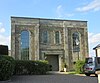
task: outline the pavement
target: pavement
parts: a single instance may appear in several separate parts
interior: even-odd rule
[[[57,71],[49,71],[48,74],[72,74],[68,72],[63,72]],[[83,76],[87,76],[84,74],[75,74],[73,75]]]

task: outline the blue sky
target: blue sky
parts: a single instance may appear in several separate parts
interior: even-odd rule
[[[95,54],[93,50],[92,50],[96,45],[100,43],[100,11],[100,0],[0,0],[0,44],[4,44],[9,45],[9,50],[10,48],[11,27],[10,18],[12,16],[28,17],[43,18],[54,18],[52,19],[56,18],[70,20],[83,20],[88,21],[88,35],[89,41],[88,39],[89,45],[89,54],[90,56],[94,56]]]

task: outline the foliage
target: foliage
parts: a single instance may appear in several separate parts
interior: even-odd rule
[[[42,74],[46,74],[46,73],[49,69],[49,65],[47,61],[39,61],[25,60],[15,60],[15,69],[14,74],[17,75],[31,75]]]
[[[5,80],[9,80],[12,76],[13,74],[18,75],[35,75],[42,74],[46,74],[46,72],[50,70],[49,67],[50,69],[48,62],[46,61],[39,61],[25,60],[15,60],[11,57],[6,55],[2,56],[0,56],[0,79],[1,81]]]
[[[11,57],[6,55],[2,55],[2,57],[0,54],[0,80],[9,80],[13,74],[14,68],[14,59]]]
[[[76,74],[76,72],[74,71],[70,71],[72,72],[68,72],[68,74]]]
[[[75,72],[80,74],[83,73],[83,67],[85,63],[85,61],[78,60],[75,64]]]

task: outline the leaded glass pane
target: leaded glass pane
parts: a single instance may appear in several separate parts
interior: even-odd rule
[[[42,42],[44,43],[48,43],[48,32],[47,31],[43,31],[42,38]]]
[[[59,31],[56,31],[55,34],[55,43],[58,44],[60,43],[60,36]]]
[[[80,45],[79,34],[80,33],[77,32],[73,33],[73,51],[79,52],[80,50]]]
[[[29,60],[29,32],[27,31],[22,31],[21,34],[21,60]]]

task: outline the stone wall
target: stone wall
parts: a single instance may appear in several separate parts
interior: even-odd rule
[[[30,33],[30,55],[29,59],[32,60],[39,60],[39,59],[43,60],[45,59],[44,54],[55,54],[59,56],[59,70],[61,70],[62,62],[62,61],[67,64],[69,70],[72,69],[73,65],[73,62],[77,61],[79,59],[83,60],[87,55],[88,57],[88,39],[87,22],[85,21],[69,20],[50,19],[33,18],[17,17],[11,17],[11,55],[16,59],[21,59],[20,44],[20,37],[21,31],[26,30],[28,30]],[[75,32],[79,32],[80,34],[80,52],[73,52],[73,47],[72,40],[73,42],[72,35]],[[49,43],[47,44],[43,44],[41,40],[42,33],[45,29],[46,30],[49,32]],[[55,31],[59,31],[61,35],[61,43],[59,44],[55,44],[54,41],[54,33]]]

